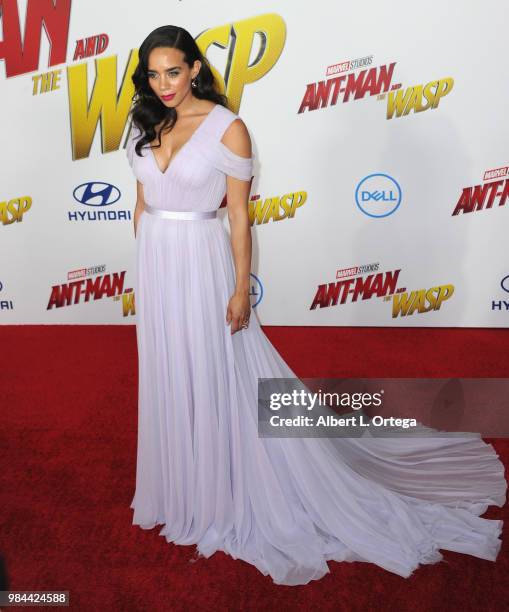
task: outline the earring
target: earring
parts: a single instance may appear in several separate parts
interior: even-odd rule
[[[192,87],[195,88],[197,87],[196,78],[196,77],[192,79],[191,84]]]

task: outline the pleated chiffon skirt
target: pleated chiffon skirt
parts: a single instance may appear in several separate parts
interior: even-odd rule
[[[136,311],[139,366],[139,397],[136,490],[132,501],[133,523],[147,530],[161,524],[160,534],[169,542],[195,546],[205,558],[220,550],[251,564],[279,585],[302,585],[329,573],[329,560],[371,562],[406,578],[421,564],[440,562],[442,548],[494,561],[500,549],[502,521],[480,518],[489,505],[504,505],[506,494],[504,468],[493,448],[476,435],[448,437],[375,438],[368,433],[361,438],[263,438],[258,435],[258,378],[291,378],[296,377],[263,332],[253,310],[249,327],[232,335],[226,320],[227,303],[235,289],[235,273],[229,236],[219,218],[202,220],[166,220],[144,212],[139,219],[137,233]]]

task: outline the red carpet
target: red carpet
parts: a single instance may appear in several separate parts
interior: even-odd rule
[[[2,366],[2,466],[2,541],[0,546],[11,590],[70,590],[71,610],[104,611],[142,611],[183,610],[194,606],[207,610],[312,609],[323,610],[498,610],[509,597],[508,523],[504,530],[502,551],[496,563],[445,551],[441,564],[421,567],[407,580],[368,563],[329,563],[332,572],[319,581],[296,587],[276,586],[253,567],[221,553],[193,563],[193,547],[172,546],[158,533],[159,527],[147,532],[131,525],[136,446],[137,354],[134,326],[1,326],[0,335],[4,358]],[[509,377],[508,330],[412,328],[316,328],[264,327],[266,334],[299,377]],[[509,439],[490,440],[507,466],[509,462]],[[485,517],[509,519],[506,505],[505,509],[491,508]]]

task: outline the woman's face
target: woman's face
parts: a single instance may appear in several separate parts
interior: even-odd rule
[[[196,61],[192,70],[189,68],[188,64],[183,61],[184,53],[178,49],[167,47],[160,47],[152,50],[149,55],[148,62],[148,81],[151,88],[165,106],[170,107],[178,106],[181,102],[189,93],[191,89],[191,80],[198,74],[200,67],[200,61]]]

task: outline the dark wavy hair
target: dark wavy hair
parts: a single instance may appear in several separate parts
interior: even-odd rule
[[[139,62],[131,77],[135,88],[132,107],[129,113],[132,123],[141,130],[143,136],[136,141],[135,150],[139,157],[141,148],[158,137],[159,147],[161,146],[161,134],[167,127],[172,128],[177,118],[176,109],[165,107],[152,90],[148,81],[148,60],[150,52],[155,48],[162,47],[169,47],[177,49],[183,52],[185,62],[192,68],[195,61],[200,59],[201,67],[195,79],[196,87],[193,87],[193,95],[200,99],[207,99],[228,108],[228,99],[226,95],[220,93],[217,82],[212,72],[207,58],[203,55],[191,34],[180,26],[166,25],[153,30],[145,39],[139,49]],[[156,134],[155,126],[161,123],[161,127]]]

